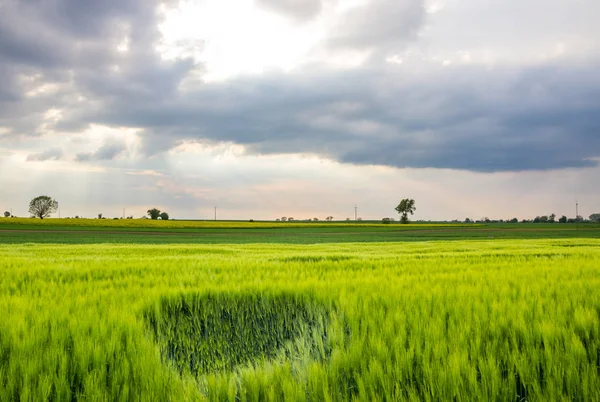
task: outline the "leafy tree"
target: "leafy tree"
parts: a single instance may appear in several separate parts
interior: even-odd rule
[[[326,219],[326,221],[333,221],[333,216],[328,216]]]
[[[472,223],[472,220],[470,218],[466,218],[464,222],[467,223]]]
[[[387,218],[383,218],[382,220],[382,224],[389,224],[391,223],[391,219],[386,217]]]
[[[147,211],[148,216],[153,220],[157,220],[160,215],[161,211],[160,210],[156,208],[152,208]]]
[[[320,220],[316,217],[312,219],[314,220],[313,221],[317,222],[318,221]]]
[[[600,213],[594,213],[589,216],[589,220],[593,222],[600,222]],[[5,215],[6,217],[6,212]]]
[[[29,206],[29,211],[34,217],[38,217],[41,219],[51,216],[51,214],[57,211],[58,207],[58,202],[48,196],[39,196],[31,200]]]
[[[568,219],[567,217],[563,215],[561,218],[559,218],[558,222],[561,223],[567,223]]]
[[[98,219],[103,219],[103,214],[101,213],[98,214]]]
[[[510,223],[518,223],[518,219],[516,218],[512,218],[510,221]]]
[[[408,223],[409,219],[408,218],[408,214],[413,215],[416,209],[415,204],[415,200],[406,198],[401,200],[401,201],[395,209],[401,216],[400,222],[404,224]]]
[[[281,220],[283,222],[287,221],[287,217],[282,217]]]
[[[556,215],[553,213],[549,216],[548,221],[548,222],[553,223],[555,222]]]
[[[163,212],[159,215],[161,219],[162,220],[169,220],[169,216],[167,212]]]
[[[4,213],[4,217],[10,217],[11,215],[12,214],[8,211],[5,211]]]
[[[414,200],[406,198],[407,199],[402,199],[401,201],[395,209],[401,216],[401,223],[405,224],[408,223],[408,214],[413,215],[416,209]]]

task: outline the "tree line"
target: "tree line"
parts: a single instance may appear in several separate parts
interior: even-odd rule
[[[32,217],[42,219],[47,218],[58,211],[58,207],[59,205],[57,201],[51,197],[46,195],[42,195],[34,198],[30,201],[28,211]],[[163,220],[169,220],[169,214],[165,211],[161,211],[155,207],[147,211],[147,215],[154,220],[160,219]],[[4,211],[4,217],[8,218],[14,216],[8,211]],[[97,216],[98,219],[106,219],[101,212]],[[133,216],[128,216],[127,219],[133,219]],[[74,218],[79,218],[79,215]],[[118,219],[117,217],[112,219]]]
[[[575,218],[569,218],[564,215],[557,219],[557,215],[553,214],[537,216],[533,219],[524,219],[520,221],[516,218],[505,220],[492,220],[486,217],[479,220],[472,220],[468,217],[463,221],[456,220],[450,221],[454,223],[528,223],[573,223],[586,222],[582,215]],[[58,202],[50,196],[42,195],[32,199],[29,204],[29,212],[32,217],[43,219],[49,217],[58,210]],[[413,215],[416,210],[416,203],[414,199],[404,198],[400,202],[394,209],[400,216],[400,223],[405,224],[409,222],[409,215]],[[148,217],[153,220],[169,220],[169,214],[156,208],[152,208],[147,211]],[[594,213],[589,216],[587,222],[599,223],[600,223],[600,213]],[[275,221],[288,222],[292,222],[295,218],[283,216]],[[395,221],[394,218],[385,217],[381,221],[382,223],[389,224]],[[328,216],[323,220],[330,222],[334,220],[334,216]],[[10,217],[13,215],[8,211],[4,211],[4,217]],[[316,217],[308,220],[316,222],[320,219]],[[100,212],[97,219],[105,219]],[[133,216],[129,216],[128,219],[133,219]],[[350,222],[350,217],[345,219]],[[358,222],[363,219],[357,218]]]

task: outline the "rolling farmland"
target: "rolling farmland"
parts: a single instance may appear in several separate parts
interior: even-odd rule
[[[597,401],[600,387],[600,232],[597,226],[582,228],[554,225],[449,227],[445,226],[340,225],[210,224],[174,223],[169,227],[138,223],[69,226],[58,220],[12,223],[0,222],[0,400],[206,400],[257,401],[261,400],[338,401],[361,400],[568,400]]]

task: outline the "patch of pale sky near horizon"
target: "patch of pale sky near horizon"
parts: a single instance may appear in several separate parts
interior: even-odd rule
[[[376,219],[394,215],[393,207],[400,197],[409,196],[416,199],[418,209],[414,219],[477,219],[487,216],[493,218],[527,218],[550,213],[571,215],[575,199],[579,199],[584,217],[594,212],[593,205],[600,205],[600,198],[592,184],[600,174],[600,168],[572,169],[553,171],[508,172],[487,174],[443,169],[400,169],[387,167],[345,165],[315,156],[305,155],[279,155],[259,156],[246,153],[240,145],[187,143],[181,145],[162,157],[137,160],[134,165],[126,160],[104,161],[102,165],[64,160],[41,162],[26,162],[27,150],[15,151],[0,160],[0,187],[5,189],[0,209],[12,209],[16,216],[27,216],[27,202],[36,195],[47,193],[59,200],[62,216],[121,216],[123,207],[137,218],[153,205],[168,211],[175,217],[211,219],[214,205],[219,207],[219,217],[223,219],[272,219],[282,216],[292,216],[298,219],[317,217],[321,219],[329,215],[341,220],[353,215],[353,206],[358,203],[359,215],[366,219]],[[29,178],[25,184],[20,178],[24,176]],[[7,205],[5,199],[10,199],[12,205]]]

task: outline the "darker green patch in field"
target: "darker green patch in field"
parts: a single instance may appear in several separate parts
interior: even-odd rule
[[[144,317],[151,332],[161,349],[163,357],[177,368],[180,373],[188,372],[194,375],[205,373],[231,370],[250,363],[258,363],[262,360],[302,353],[309,353],[311,358],[316,360],[325,358],[331,353],[328,338],[329,309],[308,297],[288,294],[272,295],[248,294],[215,294],[213,295],[189,295],[172,298],[163,298],[156,307],[145,312]]]
[[[287,257],[279,259],[279,261],[284,262],[301,262],[305,263],[328,262],[336,262],[349,260],[356,258],[351,256],[337,255],[326,255],[322,256],[295,256]]]

